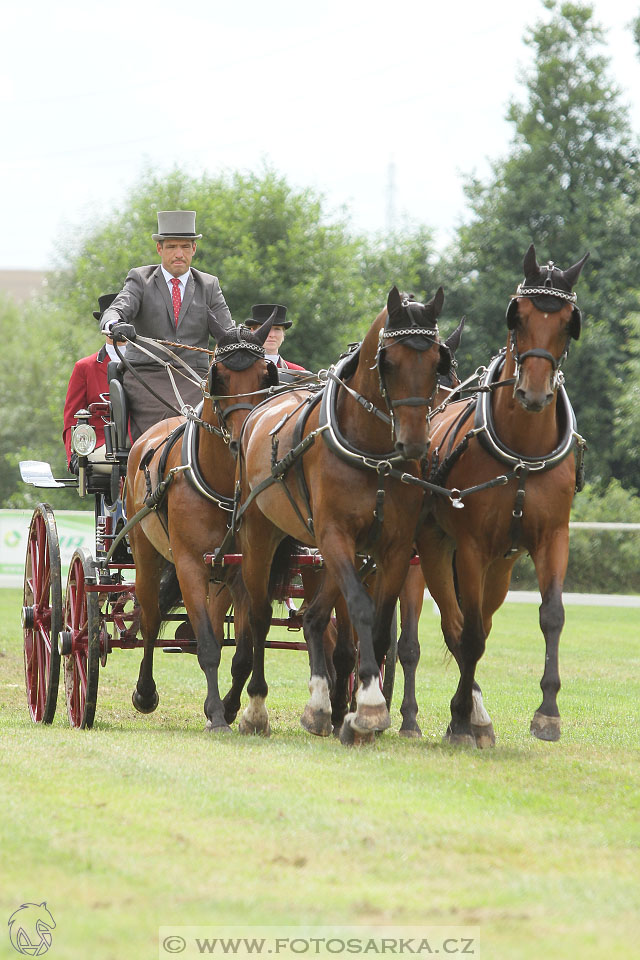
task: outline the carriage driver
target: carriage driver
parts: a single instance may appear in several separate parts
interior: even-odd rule
[[[265,351],[266,359],[272,361],[279,369],[304,371],[305,368],[282,358],[279,351],[285,336],[285,330],[292,326],[292,321],[286,319],[287,306],[272,304],[257,304],[252,306],[252,318],[245,320],[245,325],[251,329],[256,329],[270,317],[274,309],[276,309],[276,317],[272,325],[271,330],[265,342]]]
[[[100,402],[109,391],[107,373],[108,361],[118,359],[111,338],[108,337],[105,345],[96,353],[81,359],[75,364],[69,381],[64,408],[63,427],[63,439],[67,455],[67,463],[71,472],[78,474],[78,458],[71,448],[71,440],[73,428],[76,424],[75,413],[82,409],[88,409],[90,404]],[[110,472],[112,467],[105,462],[104,422],[102,416],[94,415],[89,422],[96,432],[96,447],[88,458],[94,465],[104,463],[105,468],[98,467],[97,472]],[[93,316],[100,322],[105,311],[115,299],[116,294],[108,294],[98,297],[99,310],[93,312]],[[126,347],[122,344],[120,348],[121,354]]]
[[[116,341],[123,336],[133,342],[138,335],[206,350],[213,331],[212,318],[225,328],[234,326],[217,277],[190,267],[197,241],[202,235],[195,232],[196,211],[158,211],[158,232],[153,234],[161,264],[133,268],[127,276],[124,287],[104,314],[101,325],[102,332],[110,332]],[[130,434],[133,442],[153,424],[176,415],[175,408],[180,406],[165,365],[170,358],[153,344],[141,344],[148,353],[129,344],[123,383],[128,405]],[[183,402],[195,406],[203,399],[199,381],[206,376],[209,360],[207,352],[170,347],[172,351],[194,370],[194,381],[175,372],[174,379]],[[163,364],[158,364],[149,353],[157,355]],[[148,391],[145,384],[154,390],[161,400]],[[174,409],[168,408],[162,400],[167,401]]]

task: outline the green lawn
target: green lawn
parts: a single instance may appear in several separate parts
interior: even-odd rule
[[[414,926],[478,927],[483,960],[632,957],[640,937],[639,610],[569,606],[561,647],[563,737],[558,744],[541,743],[528,735],[529,720],[539,703],[544,651],[535,605],[507,605],[498,613],[478,675],[499,738],[494,751],[457,750],[441,743],[458,669],[444,658],[438,623],[428,604],[421,621],[422,651],[418,690],[424,739],[410,742],[398,737],[401,670],[392,711],[393,727],[373,747],[349,750],[333,740],[311,739],[297,723],[306,698],[307,654],[272,650],[266,655],[272,739],[214,738],[203,732],[204,685],[195,657],[156,654],[160,708],[147,718],[134,713],[130,700],[141,653],[116,651],[101,674],[95,727],[90,731],[69,730],[62,694],[53,726],[39,729],[29,721],[23,686],[19,590],[1,590],[0,595],[0,745],[2,768],[0,920],[26,902],[46,902],[57,923],[50,958],[141,959],[157,957],[160,925],[237,925],[248,935],[256,925],[343,924],[392,926],[399,932]],[[0,956],[17,957],[2,927]]]

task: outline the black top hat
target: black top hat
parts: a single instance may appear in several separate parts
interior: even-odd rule
[[[103,314],[116,298],[117,294],[107,294],[99,297],[98,299],[99,307],[99,311],[93,311],[93,315],[96,320],[100,321]]]
[[[273,322],[273,326],[280,326],[287,328],[292,327],[292,321],[286,319],[287,306],[275,304],[256,304],[251,307],[252,313],[252,317],[246,321],[246,325],[260,325],[266,321],[271,315],[275,308],[276,316]]]

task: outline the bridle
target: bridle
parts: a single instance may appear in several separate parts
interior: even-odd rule
[[[392,439],[396,439],[395,410],[401,406],[426,406],[426,415],[428,417],[438,385],[437,378],[432,392],[429,397],[414,396],[394,400],[388,390],[384,375],[383,364],[384,352],[390,344],[384,341],[397,342],[418,337],[422,337],[434,344],[439,344],[439,333],[437,324],[432,328],[413,327],[394,330],[388,330],[385,325],[379,332],[378,339],[378,345],[375,358],[375,365],[377,369],[380,393],[389,411],[389,415],[382,415],[386,421],[390,423],[392,428]],[[410,302],[406,298],[402,302],[402,307],[406,308]]]
[[[554,392],[564,383],[564,375],[561,369],[561,365],[568,355],[571,337],[570,331],[567,335],[566,344],[561,355],[558,359],[548,351],[541,348],[533,348],[520,354],[517,344],[517,325],[511,327],[510,348],[514,358],[515,366],[515,375],[514,394],[518,387],[524,361],[530,357],[539,357],[547,360],[551,365],[553,374],[551,387]],[[540,287],[523,287],[523,284],[519,284],[515,294],[511,295],[510,300],[513,301],[523,297],[531,298],[538,295],[544,295],[556,297],[574,305],[578,299],[576,293],[568,293],[548,285]],[[554,263],[550,262],[546,269],[552,268]],[[544,313],[546,318],[549,313]]]
[[[251,411],[256,404],[246,401],[233,403],[224,408],[220,405],[221,400],[256,397],[269,395],[272,385],[277,381],[277,370],[275,381],[272,376],[270,386],[254,391],[229,395],[212,393],[202,383],[204,399],[211,399],[214,412],[218,418],[220,433],[225,443],[229,444],[231,440],[231,433],[227,425],[228,418],[235,412],[241,410]],[[247,351],[254,355],[254,362],[259,359],[265,359],[265,348],[242,338],[222,347],[216,347],[210,364],[206,382],[211,384],[213,380],[212,370],[219,359],[225,366],[229,358],[240,351]]]

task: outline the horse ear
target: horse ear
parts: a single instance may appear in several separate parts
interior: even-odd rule
[[[432,299],[427,306],[432,307],[434,318],[437,318],[441,313],[444,303],[444,290],[441,285]]]
[[[208,307],[208,315],[209,327],[216,342],[218,342],[222,336],[234,328],[234,324],[228,325],[224,325],[219,322],[212,310]]]
[[[389,292],[387,300],[387,309],[389,316],[401,307],[402,302],[398,288],[394,285]]]
[[[445,340],[445,344],[449,349],[452,355],[454,356],[460,344],[462,334],[467,317],[463,316],[458,326],[449,337]]]
[[[277,314],[277,306],[276,306],[269,317],[258,329],[253,332],[255,338],[263,347]]]
[[[537,261],[534,244],[532,242],[525,256],[523,262],[523,268],[525,279],[535,275],[539,272],[540,268]]]
[[[591,253],[587,252],[581,260],[563,272],[564,279],[568,283],[570,288],[572,289],[576,282],[586,261],[589,257]]]

